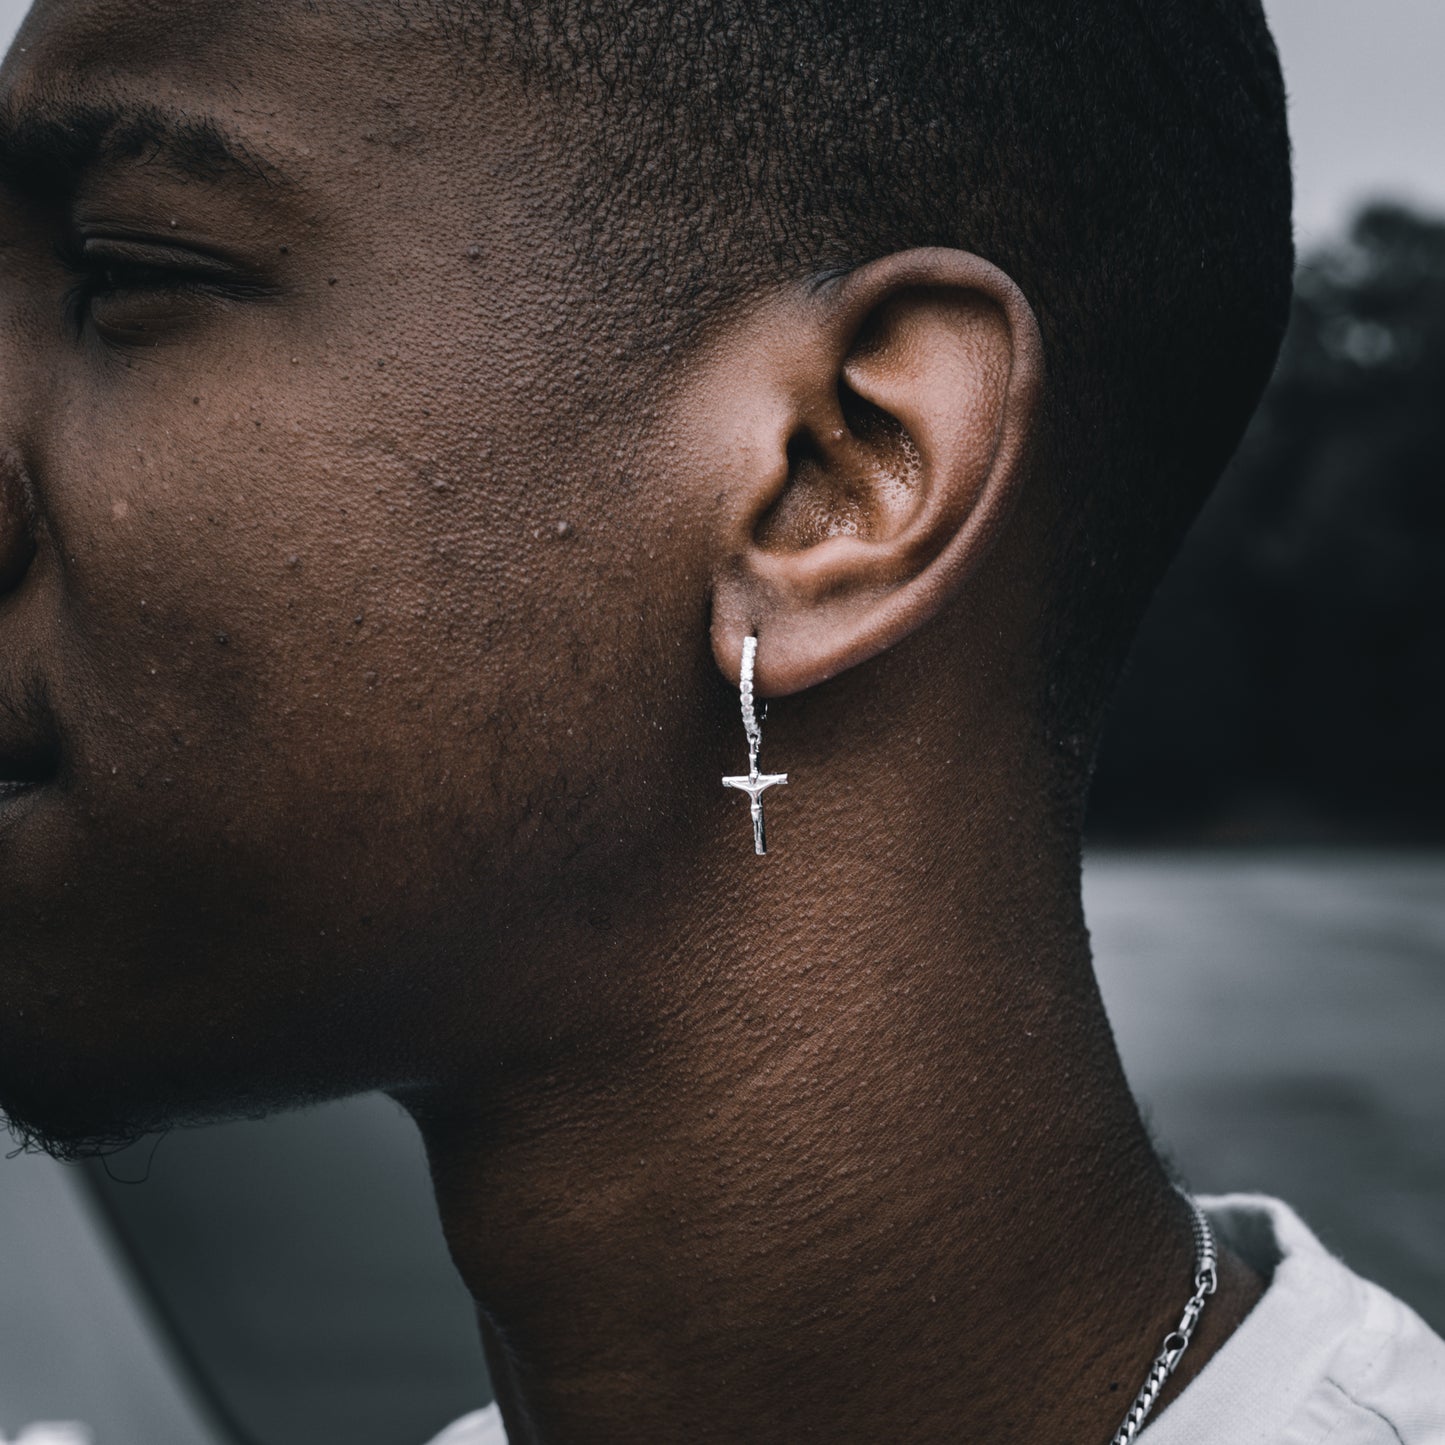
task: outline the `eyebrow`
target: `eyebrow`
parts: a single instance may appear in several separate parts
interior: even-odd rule
[[[13,101],[0,105],[0,183],[12,190],[44,199],[67,199],[87,173],[99,167],[124,162],[161,166],[193,180],[217,181],[238,176],[269,185],[285,184],[286,176],[211,117],[155,105],[105,104],[18,106]]]

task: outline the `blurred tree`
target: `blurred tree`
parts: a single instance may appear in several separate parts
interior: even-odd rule
[[[1291,324],[1276,373],[1243,444],[1147,616],[1105,737],[1091,806],[1090,833],[1097,840],[1187,839],[1445,841],[1445,223],[1397,206],[1376,204],[1360,212],[1345,237],[1306,257],[1299,269]]]

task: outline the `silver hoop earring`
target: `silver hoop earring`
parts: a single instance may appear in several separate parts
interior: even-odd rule
[[[744,638],[740,680],[740,694],[743,723],[748,742],[749,770],[746,776],[723,776],[723,786],[745,792],[749,797],[756,855],[763,855],[767,852],[762,795],[768,787],[788,783],[788,774],[762,774],[759,770],[758,759],[761,743],[761,724],[754,711],[753,679],[758,640],[754,635]]]

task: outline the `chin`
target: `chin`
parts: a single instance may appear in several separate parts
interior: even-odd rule
[[[137,1038],[125,1011],[108,1011],[108,1027],[72,1032],[60,1025],[78,1022],[67,1016],[49,1018],[47,1027],[36,1027],[37,1008],[16,1008],[10,999],[0,1002],[0,1119],[22,1150],[46,1153],[58,1159],[73,1160],[113,1152],[150,1133],[215,1115],[217,1111],[203,1107],[191,1092],[206,1079],[195,1059],[178,1059],[167,1045],[175,1040],[152,1033]]]
[[[19,1151],[42,1152],[60,1160],[71,1161],[114,1152],[132,1143],[144,1135],[166,1126],[163,1116],[157,1114],[146,1120],[138,1116],[126,1118],[111,1110],[94,1107],[99,1101],[93,1099],[44,1098],[33,1088],[17,1095],[0,1085],[0,1122],[10,1133]]]

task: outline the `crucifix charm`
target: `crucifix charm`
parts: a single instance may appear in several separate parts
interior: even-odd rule
[[[757,856],[767,853],[762,794],[769,787],[788,783],[788,774],[764,774],[759,771],[758,758],[761,741],[761,727],[753,709],[753,676],[757,645],[756,636],[748,636],[744,641],[740,685],[741,706],[749,753],[749,772],[745,775],[723,776],[723,785],[746,793],[749,797],[755,849]]]

